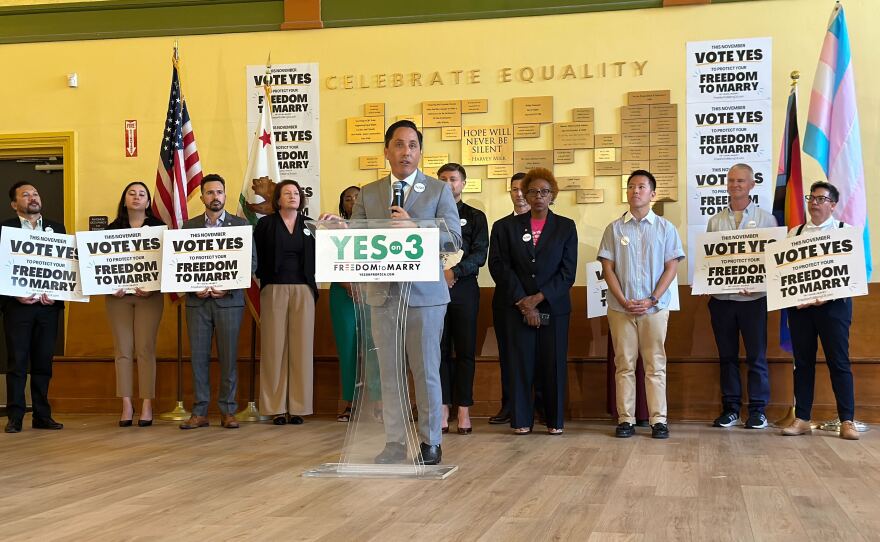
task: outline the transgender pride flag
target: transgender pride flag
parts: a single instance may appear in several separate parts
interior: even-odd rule
[[[804,141],[804,151],[815,158],[823,169],[827,178],[840,191],[840,199],[835,210],[835,218],[863,229],[867,276],[870,280],[872,268],[866,209],[866,194],[855,87],[850,45],[843,7],[838,2],[834,8],[822,48],[813,86]]]

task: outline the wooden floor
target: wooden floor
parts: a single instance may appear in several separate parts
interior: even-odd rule
[[[654,441],[642,428],[634,439],[614,439],[610,423],[570,422],[563,437],[509,435],[509,430],[474,419],[475,431],[471,436],[448,435],[443,442],[444,463],[458,465],[460,469],[445,481],[306,479],[299,475],[306,469],[336,459],[346,426],[335,421],[308,419],[304,426],[246,425],[236,431],[216,427],[185,432],[166,421],[150,428],[116,428],[113,416],[65,416],[63,432],[31,430],[28,416],[22,434],[0,434],[1,540],[376,540],[573,540],[577,541],[636,540],[752,540],[831,541],[880,540],[880,430],[868,431],[859,442],[847,442],[822,431],[806,437],[780,437],[775,430],[714,429],[703,424],[672,424],[669,441]]]

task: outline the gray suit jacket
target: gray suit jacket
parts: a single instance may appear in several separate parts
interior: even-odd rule
[[[232,290],[226,296],[214,299],[218,307],[244,307],[244,290]],[[222,227],[241,226],[245,226],[249,225],[248,221],[243,218],[234,215],[227,211],[225,212],[225,220]],[[182,226],[183,229],[196,229],[205,227],[205,212],[187,221]],[[186,307],[201,307],[208,299],[201,299],[194,295],[186,295]],[[256,252],[252,251],[252,273],[256,266]]]
[[[459,250],[462,242],[460,222],[454,198],[448,186],[443,182],[417,171],[413,186],[410,190],[403,207],[412,218],[425,219],[441,218],[445,220],[449,233],[441,231],[440,238],[441,251],[455,252]],[[352,219],[389,219],[392,194],[390,176],[363,186],[352,212]],[[449,290],[442,273],[442,263],[437,261],[440,277],[437,282],[413,282],[410,297],[409,305],[413,307],[443,305],[450,301]],[[384,304],[388,295],[389,283],[370,284],[367,290],[367,301],[370,305],[379,306]],[[425,189],[420,192],[415,189],[420,183]]]

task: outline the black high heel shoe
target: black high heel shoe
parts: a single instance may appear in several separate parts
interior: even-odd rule
[[[132,426],[133,420],[131,419],[127,419],[129,420],[119,420],[118,424],[120,428],[121,427],[128,427]]]
[[[138,419],[138,427],[147,427],[152,425],[153,421],[152,419],[146,420],[142,419]]]

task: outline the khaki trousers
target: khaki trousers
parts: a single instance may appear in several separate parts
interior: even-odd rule
[[[644,363],[646,392],[650,424],[667,423],[666,374],[666,355],[664,345],[669,315],[668,310],[637,316],[608,309],[608,320],[615,352],[618,423],[635,424],[636,397],[635,368],[640,352]]]
[[[264,287],[260,292],[261,332],[260,397],[259,410],[264,415],[292,414],[299,415],[309,415],[313,413],[313,349],[315,304],[312,290],[306,284],[271,284]]]
[[[155,291],[150,297],[142,297],[127,295],[120,298],[110,295],[105,296],[106,311],[112,331],[115,355],[116,375],[116,396],[121,397],[132,397],[133,389],[133,356],[137,358],[139,396],[143,399],[155,398],[156,362],[155,354],[157,335],[164,308],[164,295]]]

